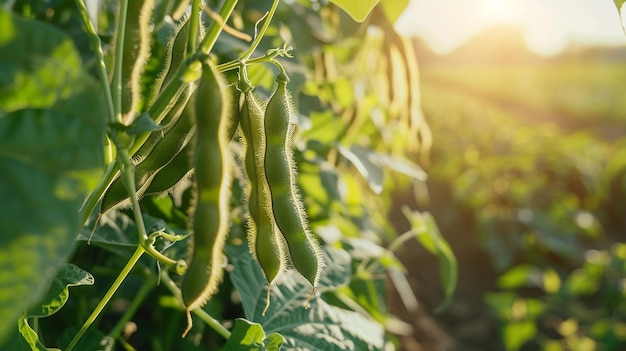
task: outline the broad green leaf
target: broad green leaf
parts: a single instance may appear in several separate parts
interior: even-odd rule
[[[342,9],[352,17],[355,21],[359,22],[363,22],[380,0],[329,0],[335,4]]]
[[[57,277],[53,281],[49,289],[45,298],[37,305],[22,314],[16,325],[20,333],[14,333],[10,341],[2,348],[13,351],[48,350],[57,350],[55,349],[48,349],[41,343],[37,334],[28,323],[28,318],[40,318],[49,316],[60,310],[67,301],[69,297],[69,286],[93,285],[94,279],[91,274],[72,264],[65,264],[59,269]]]
[[[94,223],[90,223],[83,228],[77,238],[77,240],[86,242],[90,244],[99,246],[106,250],[122,257],[129,257],[135,250],[139,243],[136,226],[134,220],[128,215],[120,211],[110,211],[100,217],[96,224],[98,226],[94,229]],[[142,215],[147,234],[158,232],[173,236],[184,236],[186,231],[173,228],[162,219],[151,216],[147,214]],[[161,237],[156,239],[154,246],[158,251],[162,252],[168,249],[167,255],[173,257],[185,257],[188,253],[187,245],[184,244],[172,246],[172,242]],[[150,255],[145,255],[139,262],[147,267],[154,267],[154,260]],[[188,237],[182,240],[189,240]]]
[[[84,71],[78,54],[70,38],[55,28],[40,22],[12,15],[0,9],[0,198],[8,199],[0,209],[0,239],[3,243],[0,253],[0,271],[8,273],[0,277],[0,341],[4,338],[8,329],[18,317],[20,313],[42,297],[59,267],[73,250],[75,238],[80,229],[79,210],[86,196],[95,186],[102,173],[103,158],[104,112],[99,85]]]
[[[128,250],[134,250],[139,243],[137,235],[133,235],[136,231],[136,227],[132,218],[125,214],[117,211],[110,211],[91,223],[83,227],[76,240],[85,241],[91,244],[99,245],[115,252],[117,248],[122,248]],[[96,224],[96,228],[92,227]]]
[[[339,308],[331,305],[317,295],[312,298],[310,309],[305,309],[304,304],[311,290],[310,284],[295,271],[291,270],[285,273],[277,284],[271,288],[271,304],[265,316],[260,315],[265,305],[267,284],[257,263],[251,258],[246,245],[236,247],[228,247],[229,256],[233,262],[234,269],[229,276],[240,294],[246,318],[261,324],[266,333],[278,333],[286,339],[281,350],[311,350],[342,351],[347,349],[358,350],[382,350],[384,345],[384,330],[380,325],[355,312]],[[344,250],[326,247],[324,251],[327,265],[324,269],[317,292],[322,292],[346,285],[350,278],[350,257]]]
[[[230,337],[225,346],[225,351],[278,351],[283,341],[282,335],[274,334],[266,337],[266,335],[261,324],[250,322],[239,317],[236,321]]]
[[[442,311],[451,303],[456,287],[458,275],[458,266],[456,258],[449,245],[441,234],[432,215],[428,213],[423,213],[412,211],[406,205],[401,210],[409,221],[418,241],[430,252],[438,257],[440,276],[445,295],[445,299],[442,303],[434,312]]]
[[[21,18],[0,9],[0,112],[9,112],[24,108],[45,108],[54,105],[57,101],[67,99],[75,94],[76,88],[72,86],[82,73],[78,68],[82,66],[81,60],[70,37],[50,26],[41,22]]]

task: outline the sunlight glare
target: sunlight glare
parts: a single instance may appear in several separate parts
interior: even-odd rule
[[[519,0],[485,0],[478,2],[478,17],[483,21],[487,23],[501,23],[503,22],[511,24],[518,24],[522,17],[522,5]]]
[[[410,0],[409,7],[396,24],[396,28],[404,34],[420,36],[425,39],[435,52],[442,54],[450,52],[461,45],[486,28],[499,24],[508,24],[516,26],[521,30],[529,48],[536,53],[550,55],[558,53],[572,42],[577,43],[613,45],[626,45],[622,22],[612,0],[601,1],[579,0],[452,0]],[[622,13],[626,14],[626,6],[622,6]]]

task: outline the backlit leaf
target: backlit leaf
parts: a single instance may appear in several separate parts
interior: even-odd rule
[[[56,271],[72,251],[81,225],[79,211],[87,194],[94,188],[102,173],[104,156],[103,145],[105,112],[99,86],[84,70],[78,53],[70,37],[53,27],[41,22],[12,15],[0,9],[0,197],[11,201],[5,201],[0,209],[0,239],[3,244],[0,250],[0,271],[9,273],[0,278],[0,343],[21,312],[40,299],[56,275]]]
[[[381,0],[329,0],[335,4],[342,9],[352,17],[355,21],[359,22],[363,22],[367,17],[372,10],[378,3]]]

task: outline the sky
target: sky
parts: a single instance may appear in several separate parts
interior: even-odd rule
[[[397,30],[404,34],[422,37],[437,53],[446,53],[452,51],[479,32],[490,25],[505,23],[517,25],[522,31],[529,48],[539,54],[548,55],[556,54],[566,47],[570,41],[587,44],[626,45],[626,39],[616,7],[613,0],[410,0],[409,6],[396,24]]]

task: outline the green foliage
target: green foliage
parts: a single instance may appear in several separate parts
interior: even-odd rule
[[[404,177],[404,184],[423,183],[426,173],[403,154],[426,150],[429,145],[420,112],[416,65],[410,43],[393,31],[393,25],[408,1],[374,1],[367,5],[336,1],[363,25],[338,14],[334,4],[268,1],[106,1],[89,18],[83,1],[34,2],[16,0],[0,9],[0,193],[8,200],[0,211],[3,245],[0,256],[2,270],[0,308],[2,349],[45,350],[55,347],[70,350],[152,349],[157,350],[345,350],[383,350],[393,330],[387,307],[385,273],[394,272],[393,282],[406,285],[403,267],[386,245],[397,236],[386,218],[394,186],[389,176]],[[284,67],[291,77],[289,89],[296,108],[286,110],[280,132],[289,132],[290,195],[301,193],[301,219],[321,244],[325,263],[316,290],[293,269],[287,270],[270,289],[272,303],[264,316],[267,284],[246,243],[247,224],[243,220],[246,182],[241,134],[228,129],[229,144],[204,145],[208,162],[190,165],[190,147],[207,141],[193,133],[197,123],[184,113],[200,77],[203,65],[211,61],[229,83],[216,89],[225,94],[236,82],[235,68],[248,67],[255,94],[266,99],[272,89],[275,67]],[[185,324],[181,277],[194,254],[215,243],[188,226],[200,200],[214,206],[213,187],[198,195],[199,179],[220,174],[210,161],[238,159],[224,174],[235,178],[219,190],[228,237],[225,250],[216,244],[214,265],[228,276],[204,308],[193,308],[188,338],[180,338]],[[447,300],[453,294],[456,270],[453,257],[432,222],[416,238],[441,258]],[[230,117],[231,103],[217,115],[207,110],[215,101],[206,96],[193,99],[197,111],[205,110],[216,123]],[[242,32],[258,35],[249,44],[222,34],[223,26],[212,11]],[[95,286],[77,288],[68,301],[68,286],[91,284]],[[390,89],[382,95],[377,89],[382,84]],[[284,209],[272,212],[274,217],[283,216]],[[210,217],[196,216],[212,225]],[[292,257],[291,268],[301,257]],[[258,15],[269,10],[263,21]],[[370,60],[380,54],[382,61]]]
[[[441,311],[447,307],[451,302],[456,288],[456,284],[458,273],[458,267],[456,259],[450,247],[441,234],[432,215],[428,213],[423,214],[418,212],[411,211],[406,205],[402,210],[409,221],[411,226],[411,232],[422,245],[425,248],[431,253],[437,256],[439,260],[441,281],[445,294],[445,300],[435,311]]]
[[[3,272],[15,272],[1,276],[0,318],[5,321],[0,328],[0,341],[4,337],[20,312],[41,298],[61,265],[66,261],[74,248],[75,236],[81,225],[77,214],[86,195],[93,190],[102,172],[103,160],[104,115],[99,88],[83,68],[80,57],[70,37],[52,26],[0,10],[0,72],[2,90],[0,102],[0,193],[7,201],[0,212],[1,235],[3,244],[0,250],[0,266]]]
[[[261,324],[266,332],[278,333],[286,338],[284,346],[288,349],[301,348],[306,349],[343,350],[347,348],[383,350],[383,331],[381,326],[357,313],[332,305],[317,296],[312,299],[310,309],[303,308],[309,292],[309,284],[293,270],[287,272],[271,290],[272,302],[265,316],[261,315],[266,302],[265,289],[267,285],[257,263],[252,260],[245,245],[241,246],[229,248],[235,269],[231,275],[234,284],[240,294],[246,318]],[[346,251],[327,247],[324,256],[327,265],[323,271],[317,291],[321,293],[335,289],[348,283],[350,279],[350,256]]]
[[[240,319],[236,319],[231,336],[225,346],[225,350],[242,351],[279,351],[284,341],[283,337],[279,334],[274,333],[266,336],[266,335],[261,325],[257,323],[253,323],[241,318]]]
[[[620,65],[601,67],[597,64],[570,63],[565,65],[536,67],[476,67],[476,71],[459,66],[444,72],[442,65],[424,73],[423,96],[425,112],[430,121],[435,141],[432,151],[432,166],[429,175],[434,184],[430,190],[430,198],[447,198],[446,209],[436,208],[431,211],[456,218],[446,226],[478,237],[498,273],[497,288],[485,294],[485,300],[496,320],[505,350],[621,350],[626,344],[626,338],[621,331],[626,315],[623,299],[624,259],[617,254],[623,245],[624,219],[615,211],[623,211],[625,169],[623,161],[623,139],[613,140],[615,134],[606,131],[624,130],[617,96],[624,90],[618,86]],[[593,107],[602,101],[592,98],[599,87],[607,93],[606,98],[615,100],[600,108]],[[525,80],[537,83],[529,90],[518,85],[522,75],[529,75]],[[577,98],[558,99],[557,95],[578,90]],[[510,82],[509,89],[495,89],[503,81]],[[536,114],[550,121],[539,122]]]
[[[378,3],[381,0],[368,0],[364,1],[350,0],[330,0],[334,3],[348,13],[355,21],[359,22],[363,22],[372,10]]]
[[[45,297],[40,301],[38,305],[23,313],[17,323],[16,328],[11,339],[2,345],[3,349],[19,351],[38,350],[54,350],[43,347],[38,338],[37,333],[28,322],[28,318],[38,318],[47,317],[57,312],[67,301],[69,297],[69,286],[94,285],[94,279],[92,275],[72,264],[64,264],[58,270],[57,277],[53,280]]]

